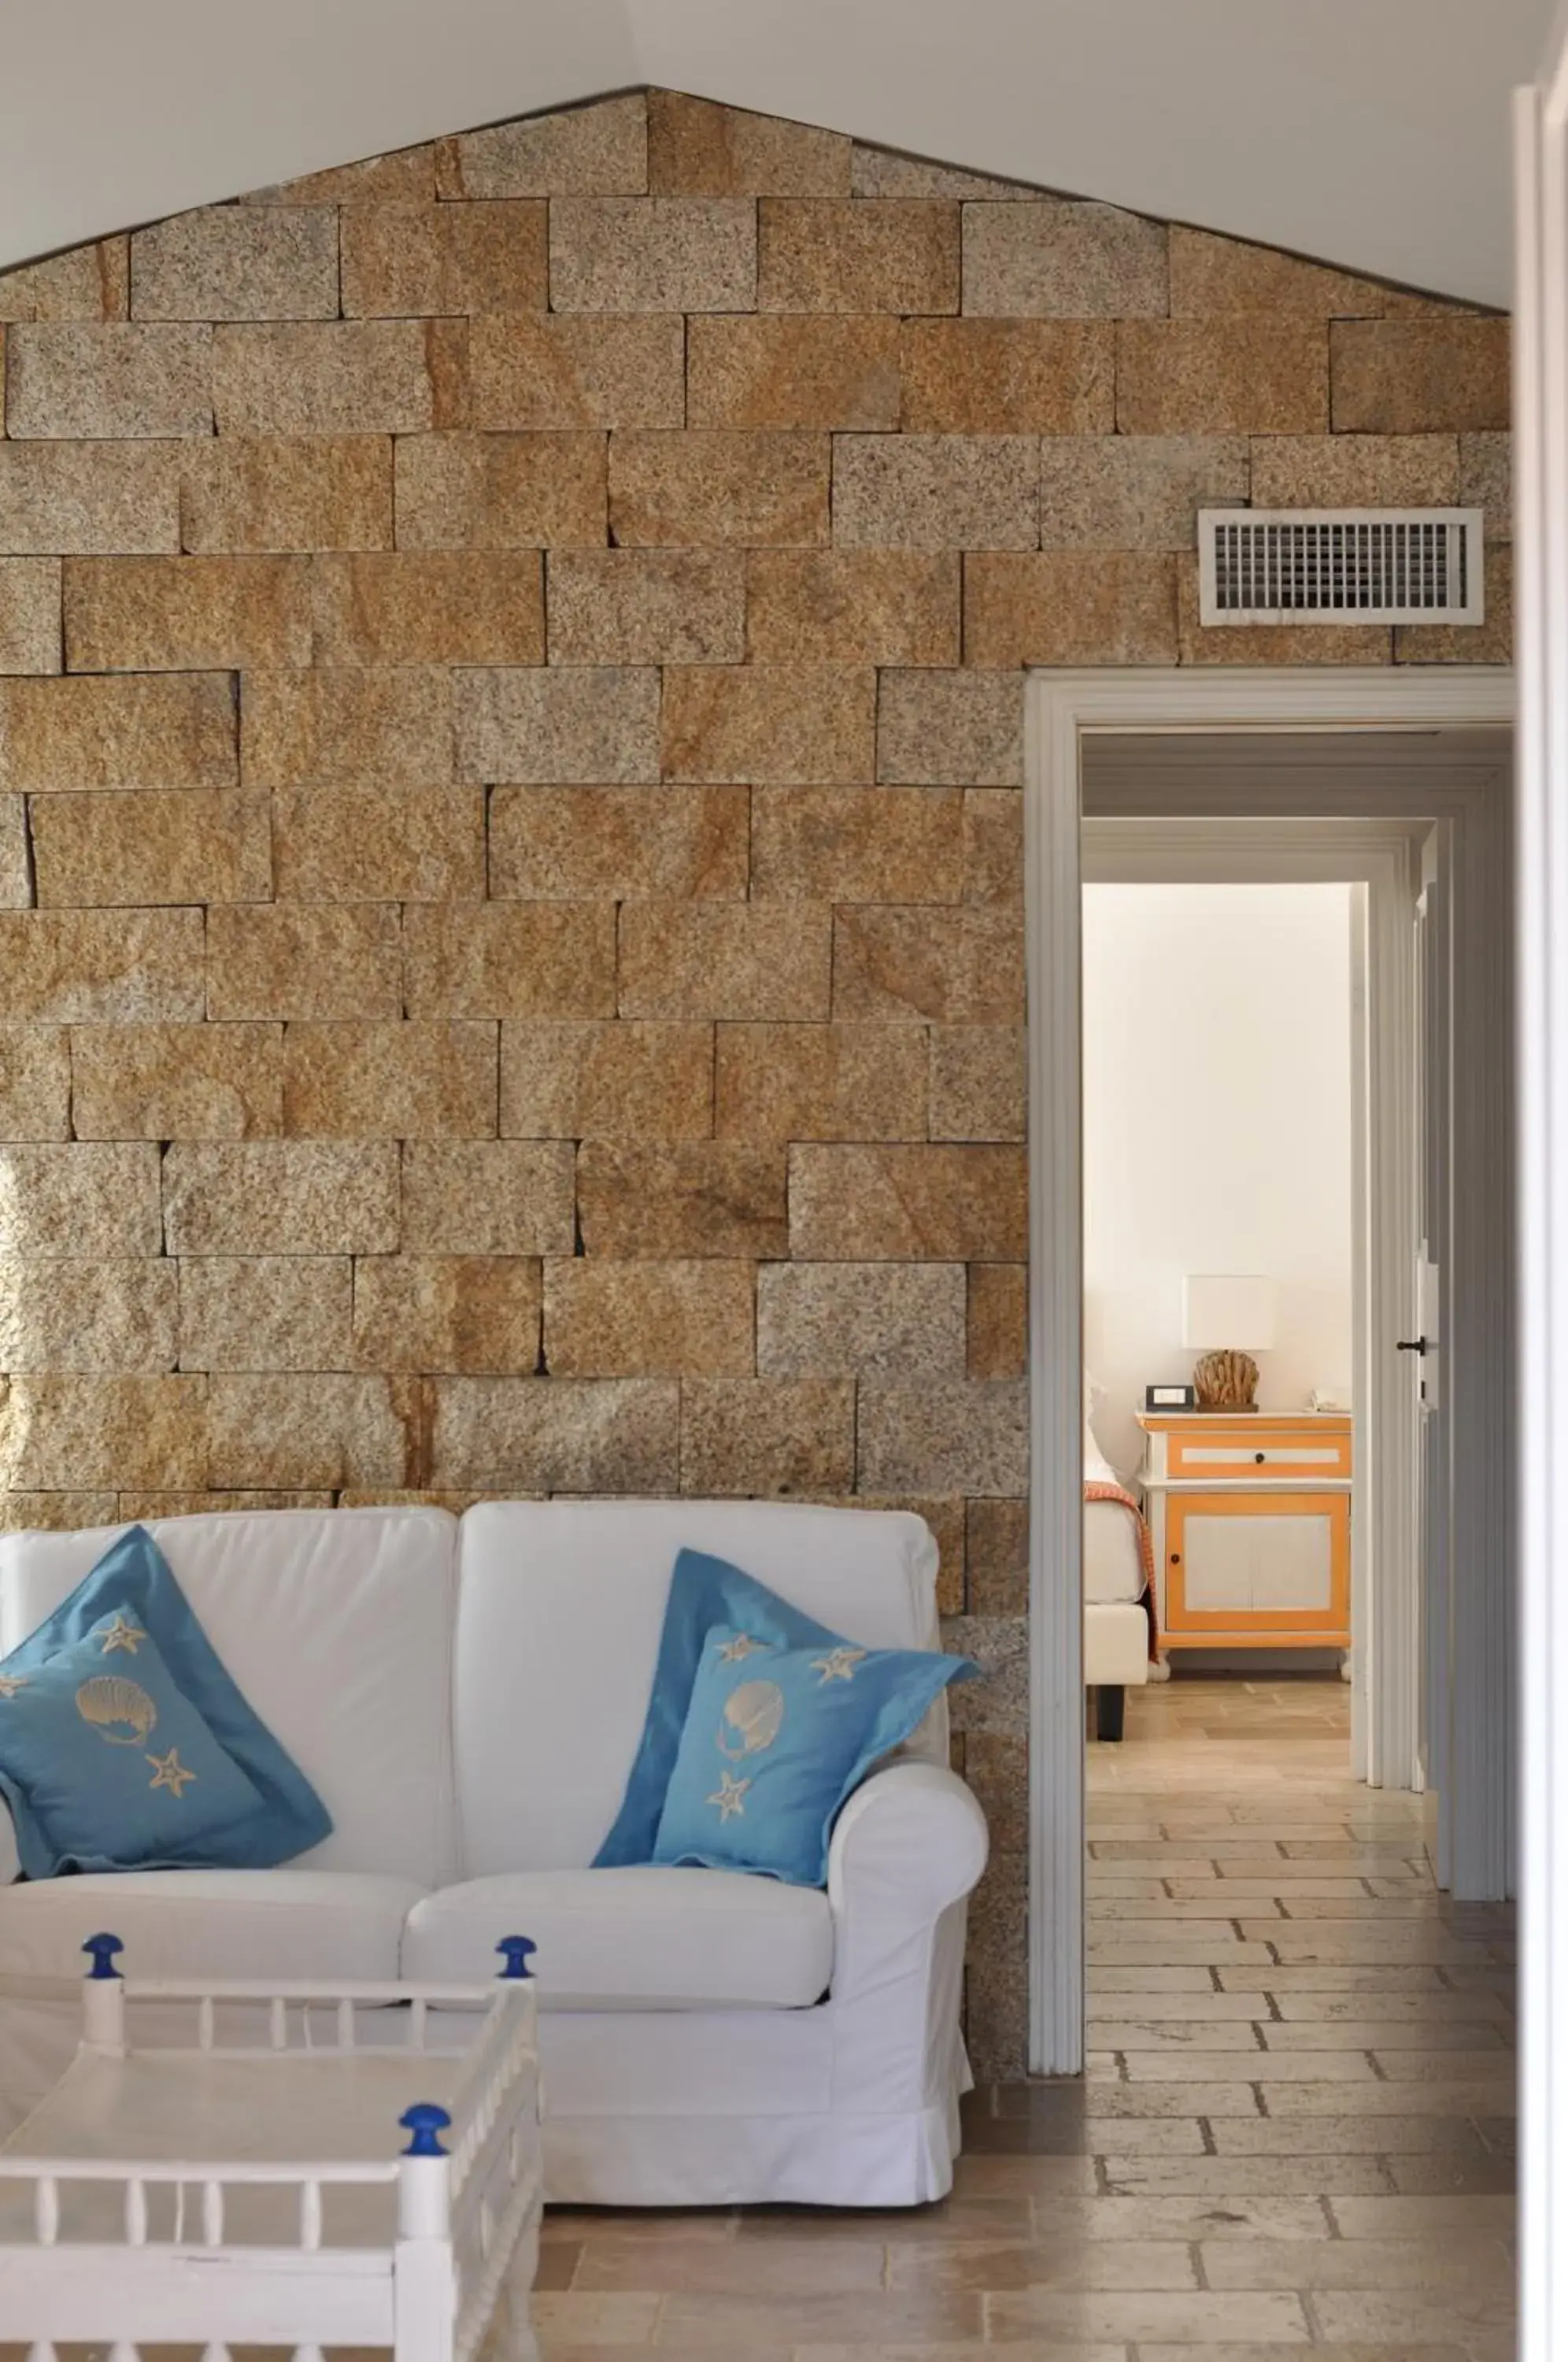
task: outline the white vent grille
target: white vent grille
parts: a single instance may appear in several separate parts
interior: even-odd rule
[[[1231,625],[1358,622],[1387,624],[1429,622],[1479,625],[1484,620],[1481,511],[1462,509],[1261,512],[1222,508],[1199,512],[1200,623]]]

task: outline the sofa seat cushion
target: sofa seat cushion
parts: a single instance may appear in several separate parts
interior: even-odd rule
[[[402,1974],[415,1981],[485,1980],[498,1972],[494,1946],[502,1936],[518,1933],[533,1938],[540,2008],[547,2011],[807,2007],[821,2000],[831,1981],[834,1931],[825,1894],[748,1874],[695,1869],[635,1867],[504,1873],[466,1882],[425,1896],[411,1913],[403,1946]]]
[[[415,1883],[380,1874],[282,1870],[259,1871],[166,1871],[67,1877],[0,1888],[0,1981],[20,1978],[82,1979],[86,1965],[80,1948],[85,1938],[103,1930],[118,1936],[125,1948],[117,1965],[128,1978],[316,1979],[395,1979],[403,1926],[424,1891]]]

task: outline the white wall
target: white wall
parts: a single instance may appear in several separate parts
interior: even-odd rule
[[[1085,1336],[1087,1366],[1108,1391],[1096,1425],[1106,1455],[1125,1473],[1137,1465],[1142,1445],[1134,1417],[1149,1380],[1187,1378],[1194,1356],[1181,1342],[1181,1280],[1186,1272],[1266,1273],[1277,1283],[1276,1349],[1259,1356],[1261,1406],[1300,1407],[1315,1385],[1349,1393],[1352,1352],[1351,887],[1297,885],[1086,885],[1083,894]]]

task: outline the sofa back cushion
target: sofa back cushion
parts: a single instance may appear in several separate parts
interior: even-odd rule
[[[456,1582],[456,1520],[439,1509],[407,1508],[223,1514],[158,1520],[149,1527],[207,1636],[247,1699],[313,1784],[334,1818],[333,1834],[295,1866],[383,1873],[434,1887],[454,1873],[455,1840],[450,1753],[450,1662]],[[0,1655],[14,1648],[68,1595],[123,1528],[64,1533],[27,1532],[0,1539]]]
[[[562,1501],[479,1505],[461,1522],[454,1727],[463,1876],[588,1866],[616,1816],[646,1713],[673,1562],[682,1545],[728,1559],[819,1621],[870,1649],[937,1646],[935,1542],[922,1518],[907,1513],[849,1510],[778,1502]],[[912,1745],[945,1762],[946,1716],[939,1703]]]

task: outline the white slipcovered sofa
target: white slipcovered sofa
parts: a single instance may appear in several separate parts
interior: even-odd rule
[[[0,1885],[0,2127],[7,2131],[50,2084],[75,2045],[83,1938],[104,1928],[122,1937],[128,1974],[445,1979],[493,1975],[496,1939],[515,1931],[536,1940],[547,2097],[547,2193],[555,2202],[664,2206],[776,2202],[893,2207],[937,2199],[950,2185],[966,2068],[958,2029],[966,1901],[987,1859],[985,1821],[970,1792],[946,1766],[946,1710],[939,1705],[898,1760],[872,1773],[839,1815],[825,1893],[705,1869],[588,1868],[617,1810],[647,1703],[671,1566],[682,1544],[731,1559],[801,1608],[865,1646],[936,1646],[934,1541],[917,1517],[780,1504],[578,1501],[480,1505],[460,1518],[425,1507],[230,1514],[161,1520],[149,1529],[230,1672],[329,1806],[336,1828],[312,1853],[272,1871],[136,1872]],[[78,1584],[117,1529],[0,1540],[0,1655],[13,1648]],[[7,1817],[0,1811],[0,1881],[16,1871]]]

